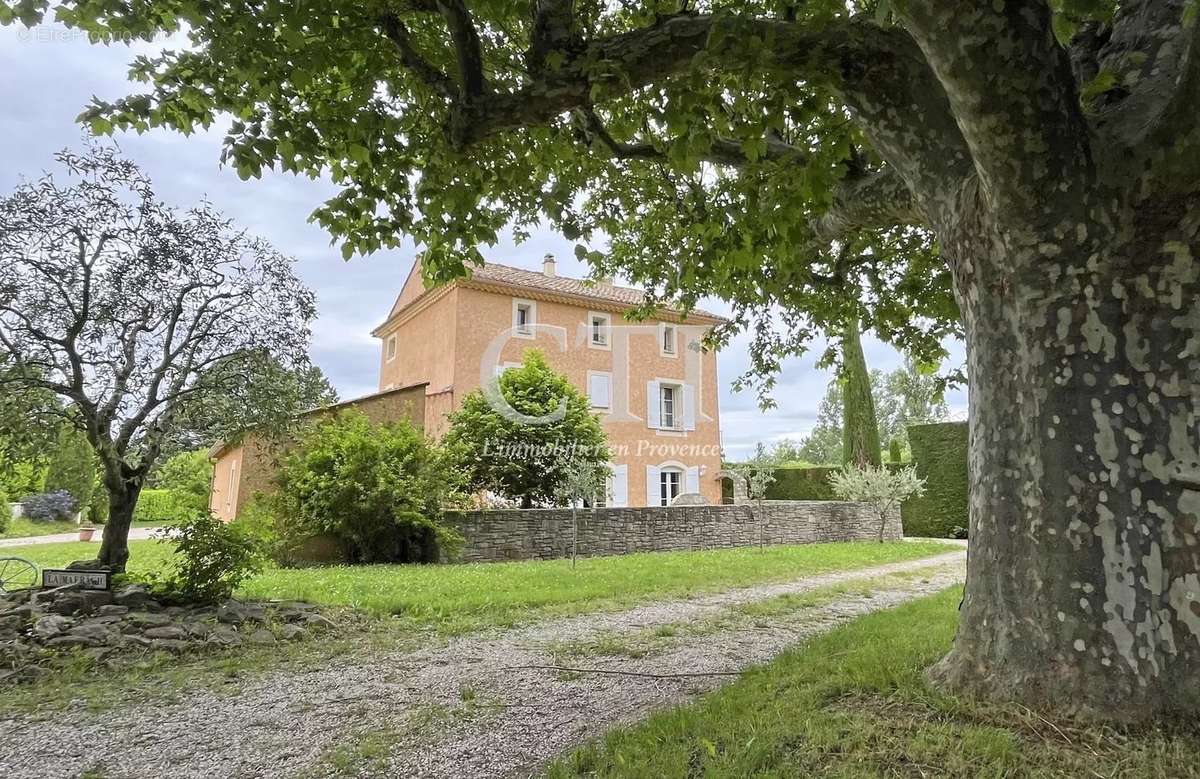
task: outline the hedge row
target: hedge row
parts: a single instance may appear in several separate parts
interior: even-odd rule
[[[174,522],[188,517],[195,512],[189,510],[186,501],[181,499],[174,491],[163,489],[146,489],[141,492],[134,514],[134,522],[150,522],[159,523]]]
[[[903,529],[906,536],[952,537],[956,528],[968,528],[968,430],[965,421],[911,426],[907,429],[914,462],[919,477],[925,479],[925,495],[902,504]]]

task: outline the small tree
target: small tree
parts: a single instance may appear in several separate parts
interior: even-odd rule
[[[292,272],[293,260],[238,229],[206,203],[182,213],[161,203],[139,168],[112,149],[93,145],[80,155],[64,152],[56,156],[74,183],[64,187],[51,175],[23,184],[0,202],[0,351],[9,370],[0,373],[0,392],[52,391],[66,402],[63,413],[86,435],[101,464],[110,508],[108,525],[95,563],[122,572],[128,557],[128,531],[140,492],[164,448],[177,438],[187,410],[204,409],[218,401],[237,411],[235,419],[207,419],[206,430],[232,435],[250,422],[265,426],[284,423],[297,410],[246,392],[250,378],[267,362],[293,367],[305,364],[310,322],[316,313],[313,297]]]
[[[521,501],[524,508],[556,499],[566,474],[559,466],[565,459],[598,465],[608,463],[607,438],[596,416],[592,414],[587,398],[564,377],[551,369],[539,351],[529,349],[521,366],[504,372],[492,389],[499,391],[490,396],[480,389],[465,398],[461,409],[450,416],[450,427],[443,441],[473,490],[488,490]]]
[[[844,403],[842,459],[844,464],[880,466],[882,458],[879,430],[872,390],[871,375],[868,371],[862,346],[859,320],[854,320],[847,324],[843,334],[843,355],[840,378],[842,382]]]
[[[578,549],[578,512],[581,505],[586,502],[594,511],[595,496],[607,488],[607,480],[612,471],[606,463],[598,463],[585,457],[573,457],[565,460],[560,464],[561,478],[556,490],[556,496],[570,506],[572,515],[572,567],[575,567]]]
[[[879,522],[879,542],[883,543],[888,517],[905,499],[922,495],[924,491],[924,480],[916,476],[916,470],[910,467],[893,471],[881,466],[856,466],[850,465],[830,475],[830,483],[835,493],[844,500],[870,503],[876,511]]]
[[[275,499],[285,541],[301,541],[315,535],[330,535],[341,543],[348,560],[355,562],[420,562],[437,560],[437,545],[452,546],[458,541],[456,534],[440,522],[444,507],[457,499],[456,476],[444,463],[444,457],[407,420],[385,425],[372,425],[364,414],[354,409],[344,411],[301,432],[294,448],[283,459],[277,478],[280,489]]]
[[[764,547],[764,524],[765,514],[763,508],[767,490],[775,480],[774,470],[778,462],[766,449],[763,443],[759,442],[753,457],[746,462],[735,465],[733,469],[746,484],[748,495],[755,503],[755,512],[760,550]]]

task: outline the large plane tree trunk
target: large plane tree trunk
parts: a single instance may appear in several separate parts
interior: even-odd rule
[[[1134,721],[1200,711],[1200,302],[1200,209],[1194,199],[1091,209],[1086,220],[1056,222],[1048,230],[983,230],[956,243],[956,281],[967,333],[970,380],[970,558],[960,626],[953,650],[932,672],[948,690],[1011,699],[1108,719]]]

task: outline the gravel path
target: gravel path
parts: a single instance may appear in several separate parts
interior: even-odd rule
[[[57,543],[73,542],[78,541],[78,532],[70,532],[37,536],[0,539],[0,548]],[[131,528],[128,536],[129,540],[142,540],[151,538],[154,532],[161,528],[155,527],[151,528]],[[96,544],[98,549],[103,533],[102,525],[99,533],[95,534],[91,543]]]
[[[37,722],[23,718],[0,720],[0,773],[7,778],[77,776],[86,770],[103,777],[271,777],[336,775],[335,769],[361,776],[482,777],[528,775],[551,758],[617,724],[635,721],[654,709],[676,705],[730,680],[729,676],[650,677],[591,673],[582,674],[518,667],[561,664],[555,648],[615,635],[638,635],[653,627],[731,616],[730,608],[756,601],[891,574],[919,571],[924,575],[873,586],[870,596],[849,595],[765,620],[734,617],[713,633],[672,637],[664,649],[641,658],[573,658],[570,665],[651,674],[728,674],[769,660],[789,645],[873,610],[890,607],[963,580],[966,554],[958,550],[942,556],[729,591],[695,599],[657,602],[620,612],[558,619],[499,634],[475,634],[412,652],[344,657],[337,664],[310,672],[269,674],[246,683],[240,694],[230,697],[199,690],[180,703],[148,702],[128,705],[97,717],[79,709]]]

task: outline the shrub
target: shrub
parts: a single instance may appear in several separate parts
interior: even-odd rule
[[[8,500],[7,494],[2,490],[0,490],[0,534],[7,532],[12,519],[12,512]]]
[[[87,517],[89,522],[100,525],[106,524],[109,514],[110,509],[108,491],[100,479],[93,491],[92,497],[87,509]]]
[[[144,489],[140,494],[133,518],[135,522],[171,523],[185,519],[199,512],[182,505],[173,491],[161,489]]]
[[[407,421],[374,427],[360,411],[347,410],[302,432],[295,448],[284,457],[277,478],[276,514],[282,518],[281,534],[288,544],[298,545],[315,536],[332,536],[341,544],[348,562],[436,561],[440,544],[444,550],[456,544],[459,537],[440,522],[444,504],[456,495],[453,486],[458,480],[452,470],[445,466],[444,457]]]
[[[57,491],[32,495],[22,499],[25,515],[33,521],[57,521],[73,519],[78,509],[78,502],[72,494],[65,490]]]
[[[968,527],[968,430],[965,421],[911,426],[908,430],[913,462],[918,476],[926,481],[926,492],[922,497],[911,499],[902,508],[905,535],[935,537],[951,537],[955,527]]]
[[[246,579],[261,571],[264,563],[264,554],[260,541],[240,526],[225,523],[208,512],[197,512],[159,535],[160,542],[172,544],[175,549],[172,574],[158,586],[165,594],[191,602],[210,602],[230,597],[236,588]]]
[[[832,475],[830,481],[835,493],[845,500],[867,502],[873,506],[879,522],[879,542],[883,542],[889,514],[900,507],[901,503],[911,497],[921,495],[924,490],[924,482],[916,474],[913,468],[890,469],[886,467],[865,465],[861,466],[848,466]]]

